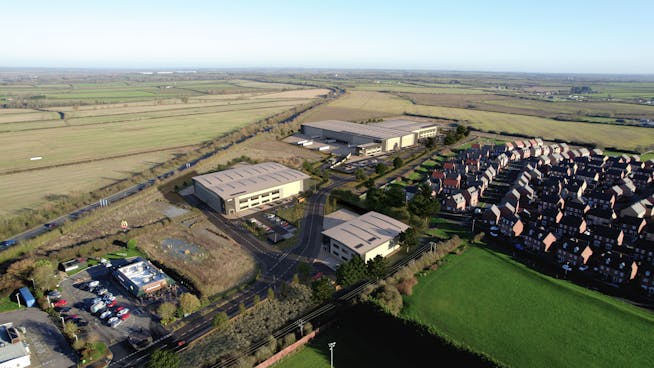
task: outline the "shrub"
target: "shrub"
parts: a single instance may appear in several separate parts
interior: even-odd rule
[[[410,277],[412,278],[404,279],[398,283],[397,288],[397,289],[401,294],[409,296],[412,295],[412,289],[417,283],[417,281],[415,277]]]

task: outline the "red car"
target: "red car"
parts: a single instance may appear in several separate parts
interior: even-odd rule
[[[116,312],[118,312],[124,309],[126,307],[122,306],[120,306],[116,308],[115,311]]]
[[[125,320],[129,318],[130,317],[130,313],[126,313],[118,317],[122,320]]]
[[[54,301],[54,306],[57,307],[63,307],[67,305],[67,301],[64,299],[60,299],[55,302]]]
[[[113,307],[118,303],[116,302],[118,301],[114,300],[107,304],[107,308],[108,306],[109,308]]]

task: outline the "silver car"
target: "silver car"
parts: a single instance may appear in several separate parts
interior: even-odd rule
[[[105,310],[107,311],[102,312],[99,317],[99,318],[104,319],[108,318],[108,317],[112,316],[112,312],[109,310]]]

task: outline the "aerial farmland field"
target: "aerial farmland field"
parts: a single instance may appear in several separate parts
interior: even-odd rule
[[[298,85],[257,82],[242,80],[193,80],[189,81],[140,83],[126,82],[0,86],[0,95],[44,105],[39,108],[0,108],[0,184],[7,189],[0,192],[1,213],[7,215],[21,209],[36,208],[48,198],[55,198],[81,192],[86,192],[123,179],[169,159],[173,154],[192,150],[196,145],[265,118],[303,104],[330,91],[322,89],[303,89]],[[27,96],[46,96],[34,100]],[[175,88],[159,88],[170,85]]]

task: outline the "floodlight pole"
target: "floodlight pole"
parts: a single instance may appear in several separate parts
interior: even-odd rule
[[[336,344],[336,342],[327,343],[330,350],[330,367],[333,368],[333,350]]]

